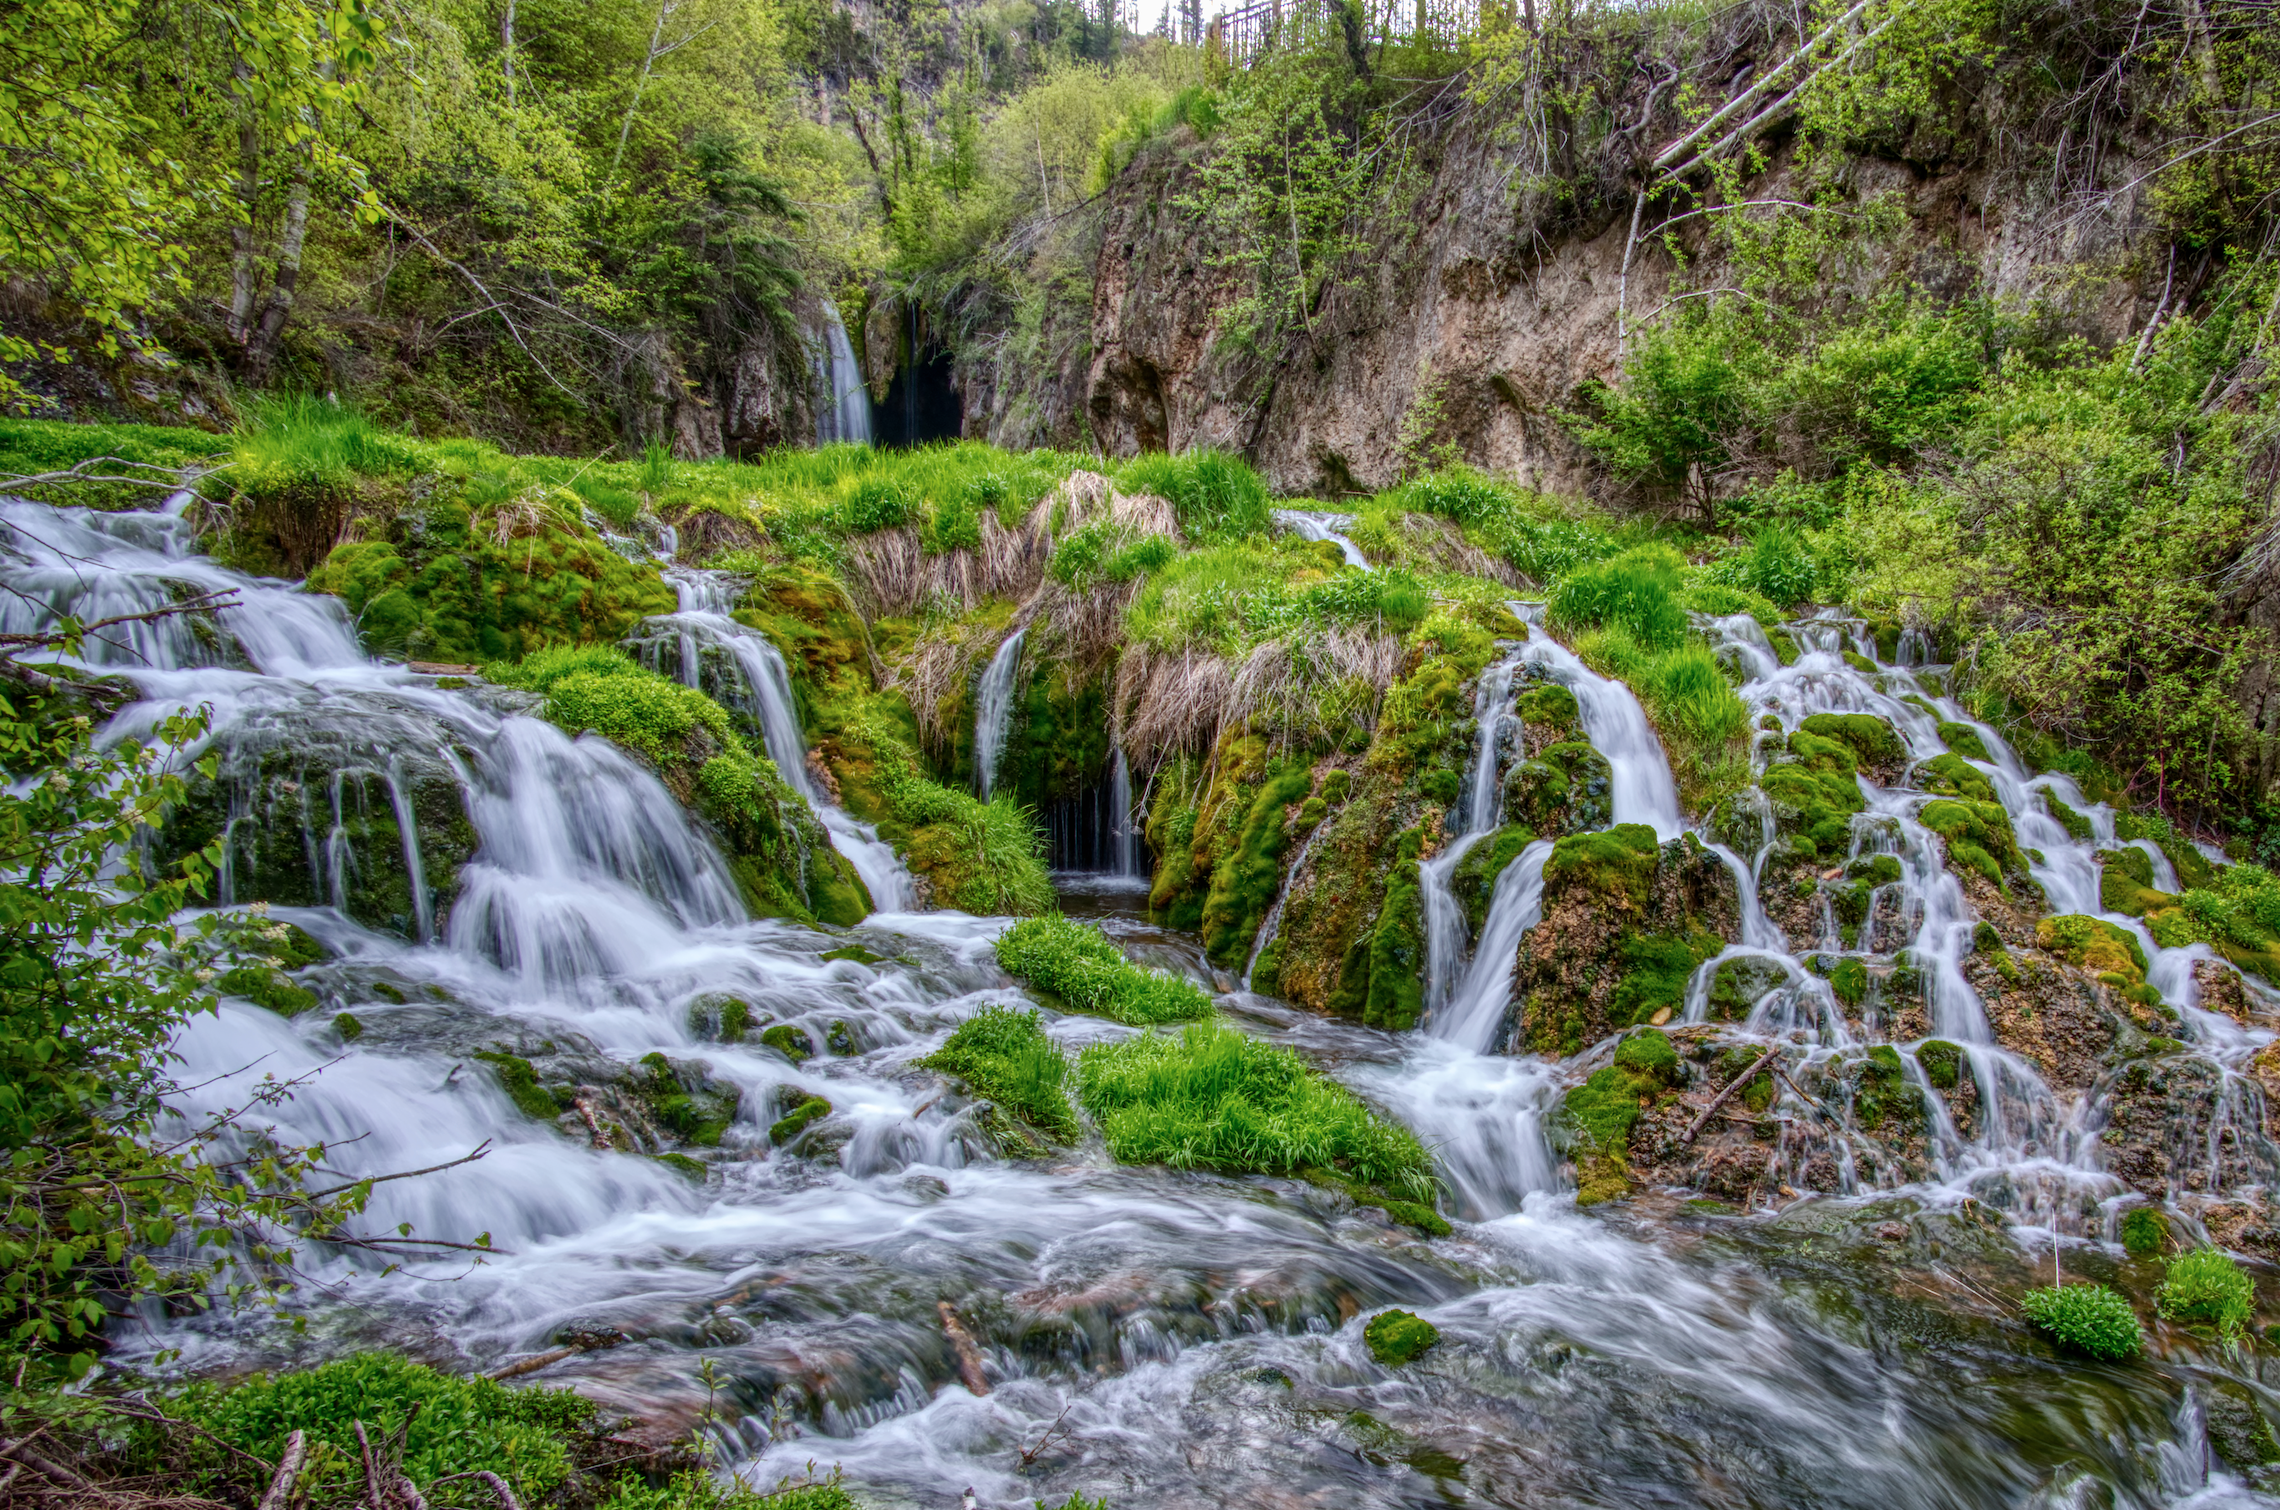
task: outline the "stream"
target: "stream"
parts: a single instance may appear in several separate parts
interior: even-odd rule
[[[488,1369],[586,1332],[628,1337],[533,1376],[662,1421],[697,1426],[716,1368],[722,1460],[758,1486],[837,1465],[860,1501],[878,1506],[1055,1505],[1077,1491],[1122,1510],[1196,1506],[2217,1506],[2269,1504],[2215,1464],[2204,1430],[2212,1380],[2241,1375],[2217,1356],[2106,1369],[2063,1361],[1942,1276],[1976,1272],[2014,1284],[2062,1233],[2070,1263],[2113,1262],[2094,1107],[2058,1098],[1994,1040],[1958,968],[1971,916],[1904,790],[1873,791],[1855,845],[1893,847],[1904,938],[1862,940],[1923,958],[1937,1032],[1965,1044],[1991,1116],[1976,1140],[1948,1135],[1933,1184],[1846,1192],[1752,1214],[1658,1195],[1579,1214],[1545,1132],[1572,1065],[1501,1053],[1512,951],[1542,902],[1543,843],[1500,875],[1481,942],[1437,913],[1427,1027],[1387,1034],[1235,990],[1219,1003],[1246,1031],[1297,1048],[1422,1136],[1440,1160],[1453,1235],[1430,1241],[1304,1182],[1117,1167],[1096,1138],[1044,1161],[999,1159],[968,1101],[913,1064],[982,1005],[1024,1000],[995,968],[990,944],[1009,920],[910,910],[910,881],[887,845],[815,791],[781,654],[727,616],[733,583],[675,565],[680,611],[645,623],[632,647],[751,720],[883,909],[844,934],[745,919],[725,863],[658,780],[605,741],[564,735],[511,695],[369,661],[341,604],[201,559],[175,511],[102,515],[1,500],[0,631],[159,606],[183,583],[241,593],[210,636],[175,618],[89,645],[86,659],[141,688],[101,737],[140,736],[180,705],[208,704],[225,754],[316,740],[350,751],[402,808],[415,766],[451,772],[477,842],[448,915],[380,932],[339,910],[360,866],[342,788],[306,795],[311,869],[335,905],[277,909],[336,953],[297,977],[324,1005],[293,1020],[235,1000],[182,1032],[180,1077],[195,1110],[239,1104],[261,1076],[311,1076],[277,1118],[284,1138],[335,1143],[340,1167],[372,1173],[443,1163],[489,1141],[481,1162],[377,1188],[369,1221],[501,1250],[379,1277],[367,1265],[313,1254],[305,1336],[255,1316],[191,1323],[148,1314],[116,1338],[126,1360],[180,1348],[176,1371],[275,1365],[385,1344],[452,1366]],[[624,1064],[651,1053],[706,1061],[742,1102],[702,1185],[640,1155],[592,1149],[522,1114],[472,1054],[499,1047]],[[1474,792],[1493,790],[1499,721],[1524,673],[1564,681],[1612,769],[1616,821],[1684,828],[1670,771],[1635,700],[1535,629],[1482,681]],[[1719,621],[1754,717],[1848,708],[1890,718],[1919,760],[1941,749],[1935,720],[1888,692],[1913,669],[1850,670],[1841,653],[1873,654],[1847,620],[1793,625],[1803,656],[1783,668],[1754,623]],[[1783,982],[1729,1031],[1740,1041],[1800,1034],[1832,1053],[1850,1037],[1825,988],[1756,905],[1758,855],[1729,852],[1745,897],[1744,952],[1778,962]],[[1984,726],[1993,779],[2055,905],[2096,908],[2097,868],[2039,804],[2053,786],[2111,836],[2112,817],[2057,777],[2032,777]],[[1213,982],[1196,940],[1152,926],[1130,876],[1064,877],[1064,900],[1143,962]],[[701,1039],[691,1009],[728,992],[809,1033],[815,1058]],[[1373,1363],[1361,1327],[1384,1306],[1413,1308],[1443,1331],[1441,1347],[1400,1371]],[[993,1392],[960,1388],[936,1307],[948,1300],[982,1340]],[[812,1092],[834,1109],[798,1153],[770,1146],[767,1126]],[[2265,1036],[2188,1009],[2187,1027],[2221,1063],[2236,1063]],[[1131,1029],[1047,1012],[1049,1033],[1072,1051]],[[2147,942],[2157,985],[2189,994],[2192,953]],[[1494,825],[1483,795],[1429,873]],[[1898,1249],[1868,1231],[1905,1223]]]

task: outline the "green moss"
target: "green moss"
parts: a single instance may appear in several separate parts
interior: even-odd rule
[[[2136,1357],[2143,1349],[2143,1332],[2127,1299],[2102,1284],[2076,1284],[2029,1290],[2021,1299],[2022,1309],[2035,1326],[2061,1344],[2103,1361],[2120,1362]]]
[[[476,1052],[471,1057],[492,1066],[501,1088],[524,1114],[540,1121],[552,1122],[562,1110],[554,1094],[540,1084],[533,1067],[527,1059],[504,1052]]]
[[[1399,861],[1390,876],[1378,918],[1369,935],[1369,984],[1362,1017],[1366,1023],[1392,1031],[1405,1031],[1415,1026],[1424,1009],[1423,971],[1426,963],[1421,868],[1417,861]]]
[[[1629,1134],[1640,1116],[1643,1102],[1649,1103],[1678,1085],[1684,1075],[1671,1040],[1659,1031],[1649,1029],[1632,1034],[1619,1045],[1613,1062],[1594,1073],[1563,1098],[1561,1121],[1574,1150],[1579,1175],[1578,1204],[1587,1205],[1621,1197],[1630,1189],[1626,1168]]]
[[[1988,777],[1954,753],[1944,753],[1922,763],[1916,773],[1916,783],[1925,791],[1985,804],[1996,803],[1996,794]]]
[[[1037,1011],[1019,1012],[991,1005],[959,1025],[940,1048],[920,1062],[926,1067],[959,1077],[973,1091],[1062,1142],[1073,1142],[1080,1132],[1067,1092],[1068,1066],[1058,1047],[1045,1035]]]
[[[2168,1224],[2158,1208],[2150,1206],[2137,1206],[2124,1213],[2120,1223],[2120,1237],[2127,1252],[2136,1258],[2159,1254],[2169,1243]]]
[[[1675,1016],[1683,1009],[1686,988],[1697,966],[1720,952],[1721,941],[1702,931],[1685,934],[1632,933],[1623,939],[1617,961],[1621,976],[1609,1005],[1608,1014],[1610,1025],[1623,1026],[1648,1022],[1663,1011]]]
[[[334,1028],[345,1042],[354,1043],[364,1033],[364,1026],[358,1018],[346,1011],[336,1015],[333,1021]]]
[[[1604,828],[1612,814],[1611,770],[1605,758],[1589,742],[1577,741],[1546,745],[1536,758],[1516,762],[1504,779],[1503,808],[1506,818],[1547,836]]]
[[[1924,1112],[1918,1095],[1906,1080],[1903,1062],[1896,1047],[1888,1044],[1873,1046],[1855,1066],[1854,1115],[1862,1128],[1874,1131],[1889,1121],[1919,1122]]]
[[[1841,651],[1843,662],[1853,670],[1865,676],[1873,677],[1879,674],[1879,669],[1874,662],[1850,650]]]
[[[760,1036],[760,1041],[764,1046],[776,1050],[797,1065],[815,1055],[815,1046],[811,1037],[803,1030],[792,1025],[779,1023],[764,1029]]]
[[[654,1161],[667,1167],[688,1180],[701,1184],[708,1176],[707,1166],[700,1160],[679,1152],[664,1152],[652,1156]]]
[[[1440,1333],[1432,1324],[1409,1312],[1390,1309],[1373,1318],[1364,1328],[1364,1340],[1373,1358],[1383,1366],[1400,1368],[1421,1356],[1440,1342]]]
[[[1856,767],[1864,769],[1901,760],[1904,750],[1898,735],[1885,720],[1868,714],[1821,713],[1812,715],[1801,721],[1799,732],[1824,740],[1844,745],[1852,754]]]
[[[1806,858],[1842,856],[1850,847],[1851,816],[1866,808],[1855,775],[1855,757],[1851,745],[1801,728],[1786,741],[1786,754],[1768,767],[1759,785],[1773,805],[1777,830],[1790,837],[1792,847]]]
[[[1135,965],[1096,928],[1056,915],[1022,919],[997,938],[994,951],[1001,967],[1073,1009],[1136,1025],[1162,1023],[1208,1016],[1212,1000],[1192,982]]]
[[[1951,721],[1944,721],[1938,724],[1938,737],[1955,755],[1984,762],[1992,759],[1978,731],[1969,724]]]
[[[2088,818],[2070,806],[2052,792],[2046,789],[2041,794],[2046,809],[2062,826],[2071,838],[2079,842],[2089,841],[2093,835],[2093,828]]]
[[[1714,1021],[1742,1021],[1764,996],[1788,980],[1788,973],[1778,962],[1765,956],[1744,954],[1721,963],[1711,981],[1707,1003],[1707,1015]]]
[[[297,985],[279,969],[259,964],[240,965],[222,974],[215,984],[218,990],[227,995],[239,997],[286,1017],[291,1017],[316,1007],[318,999],[314,993]]]
[[[800,1135],[809,1125],[829,1115],[833,1108],[824,1097],[808,1094],[768,1128],[768,1137],[771,1145],[782,1146]]]
[[[2007,893],[2006,873],[2020,870],[2022,865],[2006,812],[1995,802],[1964,799],[1944,799],[1927,802],[1919,813],[1919,821],[1945,840],[1949,862],[1980,873],[1993,885]]]
[[[2112,974],[2121,976],[2126,986],[2142,983],[2147,963],[2142,946],[2132,932],[2120,926],[2080,914],[2046,917],[2037,923],[2036,944],[2067,963],[2101,976]]]
[[[1523,721],[1531,727],[1552,730],[1559,740],[1575,740],[1582,736],[1579,707],[1572,690],[1558,683],[1546,682],[1533,687],[1515,699],[1515,710]]]
[[[1269,775],[1250,804],[1231,851],[1215,867],[1201,916],[1201,933],[1208,957],[1223,964],[1238,964],[1248,955],[1258,929],[1281,886],[1280,860],[1291,844],[1284,809],[1308,796],[1312,785],[1311,773],[1304,766],[1293,766]]]
[[[2113,850],[2100,850],[2097,855],[2101,870],[2100,905],[2107,910],[2137,916],[2170,906],[2175,900],[2174,896],[2154,889],[2150,856],[2133,845]]]
[[[1792,634],[1783,626],[1766,626],[1767,637],[1781,665],[1785,667],[1794,666],[1800,657],[1800,651]]]
[[[1631,1033],[1618,1045],[1612,1064],[1659,1089],[1667,1089],[1677,1086],[1683,1078],[1683,1070],[1674,1045],[1665,1033],[1652,1029]]]
[[[1964,1061],[1964,1052],[1957,1044],[1941,1040],[1929,1040],[1917,1047],[1915,1057],[1929,1085],[1944,1093],[1954,1090],[1958,1084]]]
[[[1450,880],[1451,893],[1466,913],[1470,930],[1476,935],[1484,924],[1498,877],[1536,837],[1527,827],[1515,824],[1508,825],[1472,847],[1453,871]]]
[[[1348,800],[1352,783],[1351,773],[1343,769],[1332,769],[1323,776],[1319,790],[1320,799],[1333,806],[1342,804]]]
[[[1659,846],[1651,826],[1625,823],[1596,833],[1569,835],[1558,840],[1545,865],[1546,890],[1576,888],[1597,894],[1621,896],[1643,911],[1653,879]]]
[[[1857,1007],[1866,996],[1868,987],[1868,973],[1862,960],[1849,957],[1840,961],[1830,973],[1830,984],[1835,997],[1847,1007]]]

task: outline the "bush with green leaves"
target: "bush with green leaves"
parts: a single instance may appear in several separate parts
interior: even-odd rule
[[[2238,1343],[2255,1312],[2255,1284],[2231,1256],[2216,1248],[2199,1248],[2180,1255],[2167,1261],[2166,1277],[2156,1292],[2156,1307],[2165,1318],[2213,1330],[2226,1343]]]
[[[1258,1041],[1216,1018],[1171,1032],[1161,1030],[1087,1048],[1079,1058],[1080,1098],[1119,1161],[1242,1173],[1297,1174],[1318,1170],[1409,1202],[1430,1203],[1437,1189],[1429,1158],[1412,1132],[1371,1112],[1354,1094],[1310,1066],[1294,1051]]]
[[[2022,1308],[2031,1323],[2061,1344],[2105,1362],[2123,1361],[2137,1356],[2143,1349],[2143,1331],[2127,1299],[2107,1286],[2088,1283],[2030,1289],[2021,1300]]]
[[[988,1006],[958,1026],[940,1048],[919,1062],[924,1066],[959,1077],[978,1095],[984,1096],[1043,1131],[1065,1141],[1073,1141],[1080,1131],[1065,1087],[1070,1075],[1066,1059],[1043,1030],[1038,1011],[1019,1012],[1002,1006]]]
[[[1054,914],[1021,919],[998,938],[994,949],[1000,966],[1075,1010],[1135,1025],[1165,1023],[1208,1016],[1212,999],[1190,981],[1133,964],[1098,928]]]

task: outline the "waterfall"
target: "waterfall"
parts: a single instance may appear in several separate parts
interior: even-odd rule
[[[1333,542],[1338,545],[1347,564],[1366,571],[1375,569],[1357,545],[1342,532],[1351,525],[1353,516],[1324,511],[1279,509],[1273,511],[1272,519],[1308,540]]]
[[[814,368],[818,392],[817,415],[817,445],[838,443],[869,444],[871,440],[870,399],[837,306],[825,300],[823,328],[815,347]]]
[[[1013,693],[1026,628],[1016,629],[997,649],[976,688],[976,721],[973,751],[975,778],[979,794],[986,802],[994,789],[997,766],[1002,757],[1012,715]]]
[[[677,566],[666,570],[680,601],[678,612],[646,620],[629,641],[629,648],[654,669],[674,671],[686,685],[701,688],[722,705],[745,716],[761,732],[764,748],[783,780],[811,804],[837,851],[853,866],[880,912],[901,913],[916,905],[915,885],[906,866],[877,832],[829,800],[808,769],[806,747],[786,663],[773,641],[728,617],[728,610],[741,594],[742,583],[732,576]],[[675,651],[675,665],[664,665],[665,650]]]
[[[1500,763],[1504,729],[1511,714],[1515,676],[1525,657],[1525,645],[1516,645],[1485,671],[1475,689],[1474,712],[1476,727],[1474,759],[1464,787],[1462,814],[1443,850],[1420,865],[1420,889],[1427,950],[1426,1005],[1429,1019],[1444,1006],[1464,964],[1470,941],[1469,925],[1451,890],[1454,871],[1474,846],[1494,833],[1502,810]]]
[[[1675,839],[1686,828],[1669,762],[1641,705],[1625,684],[1592,671],[1571,651],[1548,634],[1532,631],[1525,652],[1528,662],[1568,688],[1577,698],[1581,725],[1591,744],[1608,762],[1611,774],[1611,805],[1615,824],[1643,824],[1653,828],[1659,840]]]
[[[1148,875],[1142,851],[1140,824],[1135,820],[1128,762],[1120,743],[1116,743],[1112,734],[1113,756],[1111,770],[1110,795],[1115,846],[1115,873],[1126,878],[1146,879]]]
[[[1240,987],[1246,991],[1252,990],[1252,977],[1258,962],[1279,934],[1280,923],[1291,889],[1297,882],[1314,843],[1329,826],[1326,821],[1318,824],[1307,836],[1294,857],[1283,883],[1260,926],[1240,978]]]

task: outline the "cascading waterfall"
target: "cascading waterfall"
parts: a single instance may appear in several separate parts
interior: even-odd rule
[[[1375,569],[1362,551],[1343,531],[1351,525],[1353,516],[1325,511],[1278,509],[1271,515],[1275,521],[1307,540],[1332,542],[1338,545],[1347,564],[1366,571]]]
[[[871,440],[870,399],[847,332],[836,308],[826,300],[822,328],[815,343],[814,367],[817,390],[817,444],[849,443],[868,444]]]
[[[766,636],[737,623],[728,613],[743,589],[739,578],[675,565],[665,573],[677,592],[678,612],[646,620],[632,638],[631,649],[653,669],[671,672],[745,718],[760,731],[765,751],[783,779],[812,805],[836,849],[856,869],[878,912],[908,912],[915,904],[915,885],[906,865],[875,831],[829,800],[808,770],[806,746],[786,665],[778,648]]]
[[[1142,848],[1140,827],[1135,818],[1128,762],[1121,744],[1115,741],[1112,733],[1113,755],[1111,765],[1110,796],[1112,816],[1116,875],[1129,879],[1144,880],[1147,874]]]
[[[322,1005],[291,1020],[234,998],[188,1024],[176,1044],[190,1113],[243,1104],[262,1075],[312,1078],[273,1113],[279,1137],[330,1145],[328,1164],[357,1177],[442,1163],[490,1142],[479,1163],[373,1187],[371,1224],[496,1246],[484,1265],[420,1264],[387,1281],[319,1253],[302,1304],[363,1334],[418,1338],[478,1369],[548,1350],[564,1332],[620,1331],[631,1344],[562,1361],[537,1378],[670,1417],[717,1369],[723,1460],[755,1487],[837,1464],[860,1497],[949,1504],[967,1484],[995,1510],[1078,1494],[1122,1504],[1320,1503],[1380,1510],[1440,1500],[1697,1503],[1704,1499],[1821,1508],[2087,1502],[2208,1509],[2252,1502],[2208,1463],[2200,1415],[2162,1368],[2069,1371],[1975,1333],[1967,1353],[1921,1334],[1921,1305],[1864,1265],[1839,1318],[1786,1299],[1799,1229],[1719,1220],[1707,1241],[1659,1242],[1569,1210],[1544,1132],[1563,1077],[1543,1059],[1481,1055],[1465,988],[1425,1034],[1397,1037],[1229,996],[1249,1030],[1327,1063],[1434,1147],[1461,1235],[1427,1244],[1302,1183],[1109,1165],[1093,1143],[1044,1160],[1004,1159],[971,1103],[915,1067],[959,1020],[1010,993],[989,959],[999,920],[908,913],[844,936],[744,918],[724,862],[659,781],[610,745],[517,714],[514,698],[366,661],[339,603],[233,573],[191,553],[188,526],[169,514],[96,515],[0,500],[0,630],[165,606],[185,584],[240,592],[241,608],[123,628],[84,653],[141,690],[102,737],[144,736],[175,707],[211,704],[217,751],[320,746],[410,792],[418,762],[451,772],[477,842],[426,942],[319,908],[274,908],[334,951],[295,977]],[[733,1088],[738,1108],[702,1186],[655,1158],[651,1135],[631,1123],[613,1140],[526,1115],[473,1056],[503,1051],[566,1070],[585,1103],[651,1053]],[[725,631],[726,581],[677,571],[683,611],[649,625],[638,647],[749,717],[788,782],[812,789],[784,661],[763,638]],[[287,1361],[257,1330],[153,1314],[115,1339],[121,1360],[179,1348],[187,1365],[235,1372]],[[937,1300],[989,1295],[1014,1321],[989,1330],[986,1400],[947,1379]],[[1360,1341],[1365,1319],[1398,1304],[1442,1328],[1442,1361],[1410,1374],[1379,1368]],[[1549,846],[1534,846],[1501,875],[1475,964],[1512,954]],[[813,1040],[813,1059],[707,1036],[724,998]],[[391,857],[353,854],[351,810],[307,790],[312,853],[339,829],[343,875]],[[773,1146],[768,1124],[811,1094],[834,1108],[800,1143]],[[1048,1011],[1053,1036],[1073,1049],[1126,1029]],[[1193,945],[1160,935],[1143,943],[1208,978]],[[2190,951],[2159,951],[2156,979],[2190,978]],[[1813,1260],[1816,1286],[1851,1271],[1841,1253]],[[1826,696],[1868,694],[1820,664]],[[1612,763],[1626,736],[1586,725]],[[1705,1468],[1703,1444],[1746,1443]],[[2053,876],[2074,851],[2043,845]],[[1522,1441],[1524,1463],[1483,1445]]]
[[[975,701],[974,768],[978,794],[986,801],[991,796],[995,783],[997,766],[1002,758],[1012,715],[1013,695],[1026,628],[1016,629],[998,648],[977,684]]]

